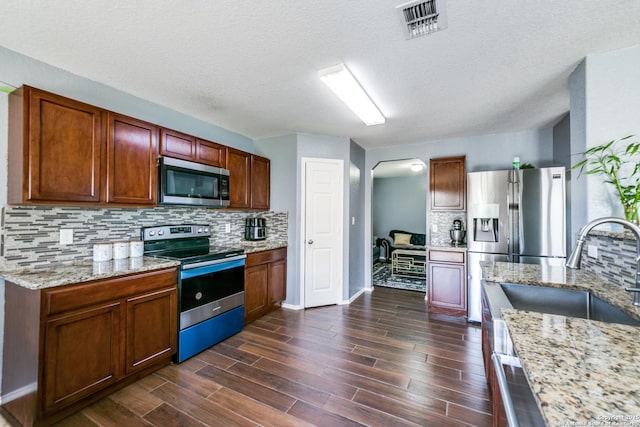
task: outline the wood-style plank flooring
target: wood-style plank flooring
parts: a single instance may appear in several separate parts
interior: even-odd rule
[[[361,295],[352,305],[323,307],[301,311],[279,310],[250,324],[240,333],[179,365],[171,365],[106,398],[60,422],[58,426],[280,426],[491,426],[491,408],[483,370],[480,329],[457,319],[427,314],[423,293],[377,287],[373,293]]]

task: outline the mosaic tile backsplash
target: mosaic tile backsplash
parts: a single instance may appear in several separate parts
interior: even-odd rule
[[[451,241],[449,233],[449,230],[453,228],[453,221],[457,219],[461,220],[463,224],[463,229],[467,230],[466,217],[466,211],[430,211],[429,216],[430,241],[432,245],[444,244],[449,244]],[[438,231],[434,233],[433,228],[433,224],[437,225]]]
[[[634,235],[630,232],[624,233],[615,233],[594,231],[586,237],[581,260],[581,268],[590,272],[600,275],[603,280],[620,286],[631,287],[635,287],[636,264],[635,260],[636,254],[636,243]],[[598,253],[597,259],[591,258],[587,255],[587,249],[589,245],[593,245],[597,247]]]
[[[288,213],[270,212],[251,212],[180,207],[163,207],[138,209],[126,208],[37,207],[15,206],[6,206],[3,211],[0,220],[0,266],[8,269],[22,267],[36,267],[55,262],[69,262],[92,257],[93,243],[140,239],[140,227],[183,223],[208,224],[212,230],[211,245],[232,246],[243,241],[245,218],[250,217],[266,218],[267,230],[267,241],[287,241]],[[73,245],[59,245],[60,229],[73,229]],[[226,224],[230,224],[230,232],[225,232]]]

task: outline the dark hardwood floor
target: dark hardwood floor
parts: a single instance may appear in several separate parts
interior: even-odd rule
[[[330,426],[491,426],[491,407],[483,370],[480,329],[461,320],[427,314],[423,293],[377,287],[373,293],[363,295],[350,305],[323,307],[301,311],[279,310],[250,324],[240,333],[179,365],[171,365],[106,398],[60,422],[58,426],[302,426],[307,425]]]

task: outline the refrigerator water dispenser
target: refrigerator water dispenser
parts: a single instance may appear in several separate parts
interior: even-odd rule
[[[498,218],[474,218],[473,223],[474,241],[479,242],[499,242],[499,233],[498,226],[499,222]]]

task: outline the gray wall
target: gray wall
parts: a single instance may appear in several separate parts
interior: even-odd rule
[[[96,82],[25,56],[0,46],[0,63],[2,67],[0,80],[17,87],[25,84],[133,117],[227,145],[250,152],[254,152],[254,145],[252,140],[244,136],[176,111],[164,106],[136,97],[100,83]],[[212,123],[216,117],[211,117]]]
[[[260,154],[271,159],[271,210],[287,212],[289,220],[288,225],[287,272],[287,298],[286,303],[290,305],[298,305],[299,301],[299,259],[300,255],[298,234],[299,221],[298,183],[297,134],[283,136],[255,141],[256,149]]]
[[[575,69],[570,78],[571,114],[571,154],[583,153],[586,149],[632,134],[640,135],[640,122],[637,115],[640,110],[640,79],[638,78],[640,66],[640,46],[590,55]],[[616,192],[612,185],[604,183],[602,176],[594,175],[578,177],[575,172],[571,184],[572,206],[572,233],[574,237],[582,225],[595,218],[606,216],[624,217],[623,210]],[[583,158],[575,156],[573,164]],[[617,226],[611,226],[610,229],[618,230]]]
[[[377,178],[373,180],[372,209],[373,235],[381,238],[388,237],[390,229],[399,229],[416,233],[426,234],[426,220],[428,188],[426,175],[422,173],[414,176],[387,178]]]
[[[365,231],[364,224],[364,174],[366,173],[365,166],[365,150],[353,141],[350,141],[350,186],[349,193],[350,197],[349,206],[350,225],[349,262],[349,281],[348,283],[349,293],[348,297],[351,298],[364,288],[364,235]]]

